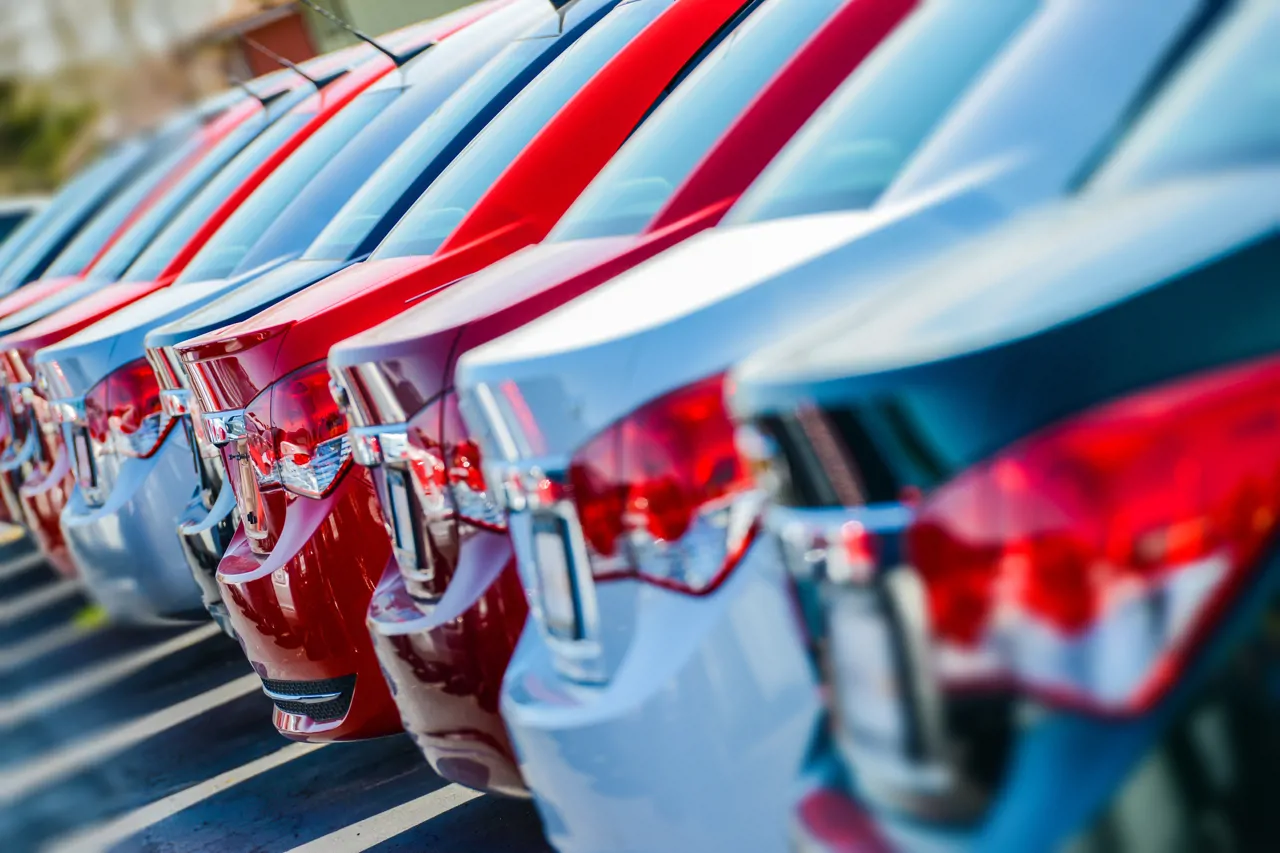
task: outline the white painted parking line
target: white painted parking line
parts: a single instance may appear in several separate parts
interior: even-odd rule
[[[430,793],[378,814],[295,848],[288,853],[359,853],[426,822],[454,808],[481,796],[480,792],[455,784],[449,784]]]
[[[210,623],[191,630],[169,640],[108,662],[93,665],[84,672],[74,672],[8,702],[0,702],[0,732],[55,709],[88,696],[136,673],[159,660],[221,633],[217,625]]]
[[[277,751],[149,804],[109,822],[90,828],[54,842],[48,849],[50,853],[96,853],[108,850],[140,832],[239,784],[322,748],[326,744],[292,743]]]
[[[54,652],[71,645],[89,636],[99,629],[70,622],[41,633],[23,641],[0,648],[0,676],[9,673]]]
[[[8,601],[0,602],[0,624],[14,623],[79,592],[81,586],[77,580],[64,579],[37,589]]]
[[[257,674],[248,674],[209,691],[106,731],[93,733],[77,741],[0,774],[0,807],[7,807],[22,797],[54,784],[102,762],[147,739],[190,720],[210,710],[261,689],[261,682]]]
[[[4,563],[0,565],[0,583],[16,577],[34,568],[44,562],[44,556],[38,552],[33,552]]]

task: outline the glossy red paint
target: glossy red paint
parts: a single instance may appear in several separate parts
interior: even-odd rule
[[[279,497],[292,503],[278,536],[274,553],[265,560],[251,548],[243,527],[237,532],[219,566],[219,580],[230,617],[247,657],[261,677],[282,681],[314,681],[357,676],[351,705],[339,719],[319,721],[275,709],[273,722],[283,735],[300,740],[341,740],[382,736],[401,731],[400,721],[362,624],[375,585],[390,557],[389,544],[368,537],[368,520],[379,512],[369,479],[346,477],[328,498],[317,500],[288,496],[278,490]],[[347,571],[327,571],[335,561]]]
[[[529,143],[432,256],[371,261],[339,273],[241,323],[183,344],[177,352],[191,367],[195,392],[205,412],[241,408],[273,381],[305,365],[323,360],[333,343],[394,316],[413,303],[541,239],[619,147],[688,61],[744,4],[744,0],[677,0],[636,36],[583,87]],[[422,696],[450,695],[457,701],[417,704],[409,722],[428,759],[440,774],[466,784],[511,794],[524,789],[490,692],[495,694],[525,608],[522,596],[502,599],[503,640],[485,637],[495,605],[485,598],[457,614],[458,621],[409,641],[379,643],[383,662],[398,687]],[[383,562],[364,580],[378,583],[392,557],[368,470],[353,465],[343,477],[347,484],[358,481],[371,497],[371,508],[359,528],[366,547],[383,555]],[[345,556],[321,550],[322,565],[307,565],[297,554],[282,570],[287,577],[308,569],[333,578],[355,571]],[[359,629],[372,652],[362,613],[358,626],[351,621],[344,607],[334,604],[324,618],[341,623],[344,635]],[[290,516],[307,498],[264,506],[265,513],[285,512],[284,524],[270,520],[263,526],[274,531],[293,523]],[[219,568],[219,584],[232,612],[240,606],[232,589],[242,582]],[[509,597],[519,588],[512,566],[499,586]],[[265,559],[274,562],[285,547],[282,537]],[[412,673],[424,669],[433,674],[425,681]],[[277,657],[272,664],[285,668],[291,661]],[[244,486],[232,475],[233,489]]]
[[[369,606],[370,630],[384,673],[392,686],[403,723],[440,774],[470,787],[518,796],[526,790],[499,714],[500,689],[507,663],[527,616],[527,602],[516,572],[509,538],[505,534],[480,533],[471,551],[477,558],[460,568],[462,573],[486,571],[492,564],[499,567],[497,579],[487,586],[477,602],[452,618],[426,615],[407,593],[397,564],[389,562]],[[393,634],[377,630],[376,624],[396,625],[405,632]]]

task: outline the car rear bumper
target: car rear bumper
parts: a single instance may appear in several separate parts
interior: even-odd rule
[[[200,591],[192,579],[175,534],[182,507],[196,484],[189,450],[181,432],[170,433],[158,451],[147,459],[125,459],[102,507],[87,505],[80,490],[75,488],[61,516],[62,534],[92,597],[117,620],[136,622],[192,618],[202,612]]]
[[[636,627],[625,659],[607,685],[571,685],[557,674],[539,628],[531,620],[510,663],[503,688],[502,712],[552,843],[561,853],[615,853],[619,851],[775,851],[786,848],[791,812],[789,794],[818,721],[817,687],[791,610],[780,567],[758,542],[724,585],[710,596],[692,597],[648,586],[637,591]]]
[[[381,674],[365,622],[372,593],[390,558],[390,544],[376,513],[376,501],[367,477],[352,469],[331,496],[318,500],[299,498],[291,502],[280,534],[270,554],[255,554],[241,525],[219,564],[217,578],[228,619],[252,665],[277,700],[272,720],[280,733],[292,739],[318,742],[367,738],[394,734],[402,729],[395,704]],[[336,693],[333,703],[314,699]]]
[[[498,709],[503,676],[527,615],[527,601],[517,575],[508,536],[481,531],[463,545],[459,565],[446,593],[437,604],[423,607],[410,598],[395,560],[388,565],[369,608],[368,626],[384,673],[389,681],[404,724],[434,769],[443,777],[475,789],[515,796],[528,796]]]

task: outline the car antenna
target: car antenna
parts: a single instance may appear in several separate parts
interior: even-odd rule
[[[252,38],[248,36],[242,36],[243,41],[251,47],[274,61],[278,64],[293,71],[310,82],[318,89],[323,87],[323,83],[310,75],[295,63]]]
[[[421,51],[416,51],[408,55],[402,55],[395,52],[383,45],[373,38],[355,27],[328,9],[321,6],[313,0],[296,0],[300,3],[346,31],[358,39],[368,44],[388,57],[394,62],[397,68],[401,67]]]
[[[264,106],[268,106],[268,102],[263,96],[256,92],[249,86],[245,80],[241,79],[232,79],[230,82],[236,87],[255,100]]]

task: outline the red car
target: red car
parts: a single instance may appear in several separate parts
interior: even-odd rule
[[[237,325],[194,339],[177,348],[189,371],[208,434],[225,443],[224,457],[244,522],[219,566],[218,580],[237,635],[276,702],[275,726],[290,737],[315,741],[384,735],[402,727],[364,623],[374,589],[387,572],[398,572],[369,470],[352,465],[346,420],[331,396],[325,358],[334,342],[397,315],[408,303],[541,239],[687,67],[751,5],[739,0],[637,0],[617,6],[512,101],[434,183],[368,262],[337,274]],[[503,665],[528,606],[518,583],[506,584],[479,621],[493,623],[478,632],[471,617],[450,621],[431,659],[422,659],[416,674],[438,700],[426,716],[408,721],[429,760],[441,775],[476,788],[519,795],[525,790],[495,704]],[[412,390],[407,377],[385,390]]]
[[[61,534],[58,520],[75,481],[56,415],[35,385],[32,358],[37,350],[58,342],[143,297],[173,283],[189,261],[247,197],[306,140],[357,95],[396,67],[392,59],[374,51],[361,51],[359,65],[308,98],[267,127],[208,182],[123,273],[119,282],[92,287],[85,296],[0,340],[13,425],[30,424],[30,458],[15,458],[0,480],[17,518],[22,517],[46,556],[63,575],[76,574]],[[414,28],[416,46],[422,47],[468,22],[477,7],[471,7],[461,16],[452,16],[436,26]],[[128,243],[132,228],[117,242],[117,248]],[[121,374],[130,383],[135,371],[128,367]],[[94,268],[112,258],[113,248]]]

